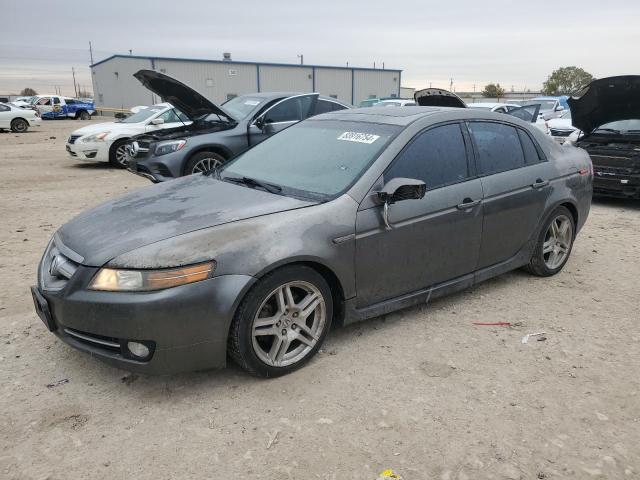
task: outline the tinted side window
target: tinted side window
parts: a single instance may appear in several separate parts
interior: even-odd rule
[[[331,102],[332,104],[332,111],[337,111],[342,110],[347,108],[343,105],[335,102]]]
[[[331,102],[323,100],[318,100],[315,107],[314,114],[315,115],[317,115],[333,111],[333,102]]]
[[[469,122],[469,129],[475,141],[478,152],[478,165],[480,173],[486,175],[523,167],[525,163],[522,149],[516,128],[504,124],[484,122]]]
[[[523,131],[518,129],[518,132],[524,153],[525,159],[525,163],[528,165],[538,163],[541,161],[539,154],[536,148],[528,134]]]
[[[458,124],[452,124],[430,129],[418,134],[400,154],[385,175],[385,181],[401,177],[423,180],[429,189],[462,181],[468,177],[468,167],[466,150],[462,133]]]
[[[313,98],[307,96],[305,97],[297,97],[288,99],[277,105],[271,109],[266,113],[265,120],[266,123],[288,122],[299,121],[307,117]]]
[[[8,111],[11,109],[8,106],[0,104],[0,111]]]

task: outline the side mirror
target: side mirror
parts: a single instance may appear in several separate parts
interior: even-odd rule
[[[564,110],[564,106],[560,105],[558,105],[555,110],[556,111],[562,111]]]
[[[422,199],[426,192],[426,184],[420,180],[404,178],[394,178],[385,184],[383,188],[377,194],[378,201],[383,204],[383,219],[386,226],[389,229],[393,228],[389,219],[389,205],[393,204],[400,201],[409,200]]]
[[[160,118],[156,118],[152,120],[151,120],[150,124],[155,125],[159,125],[164,124],[164,119]]]

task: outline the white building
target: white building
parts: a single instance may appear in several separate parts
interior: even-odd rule
[[[157,103],[162,101],[141,85],[132,75],[140,69],[156,70],[178,79],[218,104],[238,95],[249,93],[274,91],[295,92],[316,92],[355,105],[367,98],[400,97],[401,70],[311,65],[267,63],[224,60],[212,60],[114,55],[91,65],[95,106],[99,109],[127,109],[133,106]]]

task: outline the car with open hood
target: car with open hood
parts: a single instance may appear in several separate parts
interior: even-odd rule
[[[282,375],[302,366],[319,350],[331,327],[364,320],[469,287],[488,278],[525,265],[534,275],[549,276],[560,272],[569,258],[573,242],[588,216],[592,192],[589,156],[581,149],[561,146],[517,117],[465,108],[429,108],[417,107],[348,109],[319,115],[296,124],[245,151],[218,169],[147,187],[84,212],[58,229],[46,249],[38,269],[38,283],[32,290],[36,309],[48,328],[65,343],[125,369],[155,374],[224,366],[228,356],[252,374],[270,377]]]
[[[351,107],[333,98],[321,96],[316,93],[307,94],[295,93],[255,93],[238,96],[218,106],[201,94],[178,80],[156,71],[142,70],[134,75],[146,88],[173,104],[188,116],[191,124],[139,136],[132,140],[129,152],[129,170],[154,182],[160,182],[195,173],[200,173],[219,167],[230,159],[274,134],[300,121],[317,114],[345,109]]]
[[[468,105],[456,94],[447,90],[438,88],[428,88],[414,92],[414,99],[417,104],[423,106],[461,108],[469,108],[486,109],[500,113],[511,115],[533,124],[544,133],[548,133],[548,128],[545,120],[541,118],[539,114],[541,105],[534,103],[523,106],[519,106],[510,104],[482,104],[492,106],[488,108],[479,107],[477,104]]]
[[[133,114],[119,120],[88,125],[73,131],[67,139],[66,150],[70,157],[77,160],[87,161],[108,162],[113,166],[119,168],[126,168],[128,160],[127,147],[132,138],[145,133],[157,132],[161,130],[182,127],[191,123],[188,117],[169,103],[162,103],[130,110]]]
[[[640,198],[640,75],[631,75],[602,78],[591,82],[568,100],[572,114],[572,125],[581,132],[572,139],[575,145],[586,150],[591,155],[594,171],[594,194],[627,198]]]

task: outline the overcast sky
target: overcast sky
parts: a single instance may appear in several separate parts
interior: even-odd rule
[[[273,1],[269,2],[248,0],[223,1],[111,0],[107,1],[33,0],[28,2],[3,2],[0,35],[0,94],[14,93],[29,85],[42,93],[53,93],[55,86],[60,86],[63,94],[73,94],[71,68],[75,66],[78,83],[91,89],[88,44],[92,40],[95,62],[115,53],[141,55],[220,59],[225,51],[231,52],[234,60],[298,63],[300,53],[307,64],[375,66],[402,69],[402,85],[422,88],[430,85],[448,88],[451,77],[456,91],[480,90],[487,82],[498,82],[508,88],[538,90],[550,72],[561,66],[578,65],[598,77],[622,74],[640,74],[640,2],[630,0],[492,1],[370,0],[358,2],[326,0]]]

